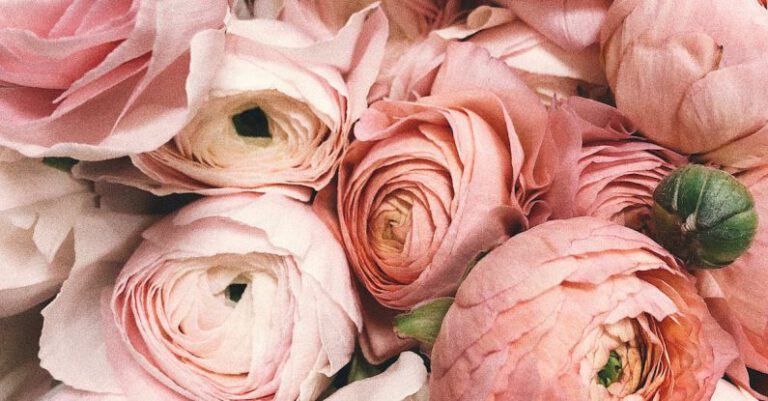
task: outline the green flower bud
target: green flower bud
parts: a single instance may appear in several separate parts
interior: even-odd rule
[[[451,296],[444,298],[438,298],[421,305],[404,314],[397,315],[394,320],[395,331],[398,336],[403,337],[412,338],[418,341],[422,344],[429,350],[433,346],[440,329],[444,317],[454,300]]]
[[[748,249],[756,233],[758,219],[754,207],[754,200],[748,189],[730,174],[716,169],[700,165],[688,165],[674,171],[660,182],[653,195],[654,203],[652,211],[653,221],[652,236],[656,241],[681,259],[692,268],[721,268],[731,263]]]

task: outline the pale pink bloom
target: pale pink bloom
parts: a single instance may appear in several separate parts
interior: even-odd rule
[[[87,178],[125,183],[159,194],[175,192],[191,192],[215,194],[249,191],[282,193],[303,200],[308,200],[313,190],[322,189],[331,179],[347,147],[352,124],[366,107],[366,96],[378,70],[387,33],[386,19],[380,9],[369,8],[353,15],[337,35],[327,40],[317,41],[290,25],[272,20],[230,20],[226,32],[208,31],[193,37],[191,48],[191,67],[193,71],[207,71],[205,80],[194,81],[195,114],[189,123],[178,131],[173,139],[155,151],[131,156],[132,165],[126,160],[84,164],[76,169],[74,173]],[[246,112],[256,121],[247,133],[238,131],[234,118]]]
[[[83,215],[95,209],[96,195],[87,183],[72,178],[69,174],[43,164],[40,159],[30,159],[5,149],[0,149],[0,250],[0,317],[9,316],[26,310],[54,296],[60,285],[67,277],[74,261],[74,245],[73,229]]]
[[[634,124],[613,107],[586,99],[576,97],[552,107],[549,118],[549,129],[559,138],[561,155],[561,169],[553,189],[546,197],[551,203],[555,218],[566,218],[578,216],[597,216],[645,233],[648,227],[654,191],[660,181],[674,169],[688,163],[687,158],[675,152],[654,144],[637,135]]]
[[[555,143],[545,133],[546,111],[535,95],[501,62],[492,58],[482,48],[469,44],[453,44],[427,96],[416,101],[379,101],[364,113],[355,130],[356,137],[340,169],[336,204],[340,233],[351,264],[366,294],[362,296],[368,321],[361,342],[369,360],[379,361],[397,353],[397,348],[390,348],[392,311],[386,308],[404,310],[426,300],[453,293],[473,259],[514,232],[545,220],[552,213],[539,198],[550,182]],[[467,75],[466,70],[484,70],[484,75]],[[326,201],[326,194],[320,194],[318,201]]]
[[[470,42],[488,50],[492,56],[501,60],[516,71],[519,77],[547,103],[551,103],[554,97],[568,97],[593,88],[607,86],[600,63],[598,45],[593,45],[581,50],[567,51],[528,25],[512,12],[502,8],[482,6],[473,11],[460,23],[434,31],[427,37],[395,52],[389,49],[379,78],[371,94],[371,99],[385,98],[403,100],[411,100],[426,95],[438,69],[444,58],[446,49],[451,42],[460,41]]]
[[[600,29],[606,17],[607,10],[613,0],[494,0],[516,13],[522,19],[549,38],[562,48],[572,51],[582,49],[598,41]]]
[[[30,2],[11,0],[0,3],[0,122],[0,144],[11,147],[29,156],[70,156],[80,159],[99,160],[157,148],[173,136],[187,121],[191,86],[185,87],[188,77],[196,75],[189,67],[189,41],[197,32],[222,26],[227,10],[227,2],[223,0],[162,1],[148,0],[93,1],[51,0]]]
[[[334,376],[349,360],[362,322],[343,250],[309,206],[278,195],[243,194],[209,198],[190,204],[144,232],[144,240],[121,271],[119,263],[89,265],[73,273],[57,299],[47,308],[41,355],[44,366],[69,387],[59,391],[74,398],[78,391],[101,394],[97,401],[118,395],[128,400],[199,400],[262,399],[290,401],[316,399]],[[124,251],[109,252],[118,260],[123,259]]]
[[[579,401],[620,400],[708,401],[727,366],[738,355],[733,341],[709,314],[705,304],[675,258],[648,238],[630,229],[590,216],[546,223],[513,237],[479,262],[459,289],[455,302],[446,316],[432,352],[431,399],[444,401],[463,400]],[[603,370],[611,359],[621,367],[612,375]]]
[[[428,386],[428,375],[423,359],[413,352],[403,352],[399,357],[397,361],[387,368],[384,372],[372,377],[351,383],[341,388],[325,400],[329,401],[428,401],[429,397]]]
[[[52,380],[49,374],[40,367],[40,362],[37,356],[39,335],[42,324],[42,318],[40,314],[40,308],[35,308],[17,315],[0,318],[0,399],[9,401],[18,400],[36,400],[45,393],[52,386]]]
[[[740,168],[763,164],[768,153],[768,98],[754,94],[768,92],[768,82],[763,78],[768,65],[768,43],[761,39],[768,34],[768,12],[754,0],[685,0],[672,2],[661,0],[618,0],[611,7],[601,35],[602,51],[608,80],[614,91],[618,108],[637,124],[640,130],[653,141],[680,152],[701,154],[700,159]]]
[[[746,391],[726,381],[721,379],[718,383],[714,393],[710,401],[758,401]]]

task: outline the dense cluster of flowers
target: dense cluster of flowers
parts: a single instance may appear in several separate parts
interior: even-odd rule
[[[768,229],[768,140],[768,11],[763,0],[53,0],[26,2],[11,0],[0,3],[0,401],[228,401],[745,401],[768,400]]]

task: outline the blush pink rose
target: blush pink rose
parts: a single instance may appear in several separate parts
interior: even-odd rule
[[[333,375],[349,362],[362,321],[343,250],[308,205],[277,195],[244,194],[207,198],[189,205],[144,232],[144,240],[115,278],[118,270],[107,266],[88,266],[72,278],[47,313],[43,344],[43,361],[68,387],[105,396],[118,394],[129,400],[315,400],[325,390]],[[79,352],[55,347],[56,342],[71,339],[77,332],[83,339],[73,344],[79,349],[99,349],[99,355],[90,355],[77,362],[65,357]],[[83,317],[72,321],[73,313]]]
[[[753,0],[688,0],[672,2],[656,0],[618,0],[611,7],[601,35],[602,51],[608,80],[615,94],[617,107],[637,124],[640,130],[653,141],[680,152],[700,155],[703,160],[740,168],[763,164],[768,153],[768,99],[753,94],[768,91],[764,73],[768,66],[768,43],[762,39],[768,32],[768,12]]]
[[[733,340],[712,318],[694,286],[673,257],[645,236],[627,228],[594,218],[584,217],[546,223],[514,237],[482,259],[463,283],[443,323],[432,353],[431,399],[440,401],[469,400],[573,401],[622,400],[709,401],[725,369],[737,354]]]
[[[228,7],[225,0],[161,1],[148,0],[92,1],[52,0],[29,2],[13,0],[0,4],[0,122],[0,144],[13,148],[29,156],[71,156],[79,159],[98,160],[154,149],[169,139],[186,122],[189,99],[184,87],[187,77],[194,74],[189,65],[189,41],[197,32],[222,26]]]
[[[566,218],[578,216],[590,216],[599,217],[647,233],[653,201],[653,192],[660,181],[676,168],[688,163],[688,158],[675,152],[649,142],[637,135],[634,124],[614,108],[591,100],[575,97],[557,105],[551,110],[549,118],[549,129],[554,132],[563,140],[561,151],[561,175],[547,199],[553,203],[554,218]]]
[[[215,194],[249,191],[282,193],[301,200],[308,200],[313,190],[320,190],[331,180],[347,147],[351,126],[366,106],[366,95],[377,73],[387,32],[385,16],[378,8],[368,8],[352,16],[337,35],[325,41],[316,41],[292,26],[272,20],[230,20],[226,32],[208,31],[193,38],[191,54],[193,70],[211,70],[213,75],[204,88],[198,88],[198,111],[187,125],[179,130],[173,139],[155,151],[131,156],[133,167],[126,161],[85,164],[74,171],[82,177],[126,183],[160,194],[175,192],[191,192]]]

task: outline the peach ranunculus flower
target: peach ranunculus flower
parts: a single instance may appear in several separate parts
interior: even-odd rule
[[[186,123],[190,98],[185,91],[186,77],[195,75],[189,64],[189,40],[199,31],[222,27],[228,6],[225,0],[160,1],[152,0],[124,0],[105,2],[63,0],[36,2],[4,1],[0,6],[0,143],[30,156],[71,156],[79,159],[100,160],[154,149],[161,145]]]
[[[618,108],[638,125],[639,129],[651,140],[676,151],[699,155],[700,159],[728,166],[742,168],[764,164],[768,151],[768,99],[753,94],[768,91],[764,75],[768,65],[768,43],[762,39],[768,32],[768,12],[754,0],[684,0],[672,2],[661,0],[617,0],[611,7],[601,35],[602,51],[608,80],[614,92]]]
[[[155,193],[188,192],[215,194],[249,191],[281,193],[302,200],[308,200],[313,190],[320,190],[331,180],[346,149],[352,124],[367,105],[366,96],[378,70],[387,31],[385,16],[378,8],[368,8],[352,16],[337,35],[326,41],[316,41],[289,24],[270,20],[230,20],[226,32],[208,31],[195,36],[192,42],[192,68],[210,71],[210,82],[196,82],[197,112],[188,124],[179,131],[173,139],[155,151],[131,156],[133,167],[126,160],[84,164],[75,170],[76,175],[88,178],[126,183]]]
[[[549,129],[558,132],[558,137],[564,140],[560,147],[562,156],[560,174],[547,198],[553,204],[554,218],[568,218],[578,216],[595,216],[647,233],[653,202],[653,192],[663,178],[676,168],[688,163],[688,158],[673,151],[652,143],[637,135],[634,124],[613,107],[587,99],[575,97],[554,106],[549,115]]]
[[[343,250],[309,206],[279,195],[241,194],[207,198],[190,204],[144,232],[142,243],[121,270],[103,266],[87,266],[66,282],[61,295],[47,308],[41,354],[44,366],[69,387],[65,390],[71,394],[77,389],[105,395],[118,394],[129,400],[274,400],[278,401],[315,400],[330,382],[332,376],[349,362],[362,321]],[[75,337],[84,337],[68,348],[54,346]],[[71,358],[89,349],[100,350],[75,361]]]
[[[709,314],[705,303],[672,255],[640,233],[596,218],[582,217],[546,223],[513,237],[479,262],[459,289],[455,302],[447,314],[432,352],[431,398],[440,401],[469,400],[571,401],[622,400],[709,401],[718,381],[738,353],[733,340]]]
[[[367,334],[360,341],[370,361],[377,362],[397,354],[383,338],[393,336],[391,324],[392,311],[377,309],[381,305],[389,309],[406,310],[423,301],[453,293],[472,260],[513,233],[546,220],[552,212],[539,198],[549,184],[555,144],[546,134],[546,110],[535,95],[502,63],[477,46],[457,43],[450,47],[429,95],[416,101],[379,101],[364,113],[355,130],[356,138],[342,164],[339,174],[336,207],[340,232],[350,263],[363,289],[363,300]],[[486,71],[483,76],[468,77],[465,71],[474,69]],[[316,202],[325,202],[327,193],[321,192]]]

